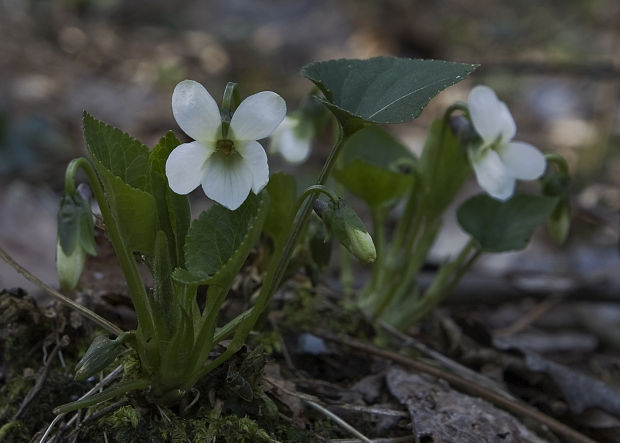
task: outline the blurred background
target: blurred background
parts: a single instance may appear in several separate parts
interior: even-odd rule
[[[82,109],[151,145],[170,128],[182,135],[173,118],[169,101],[176,82],[188,78],[202,82],[218,101],[228,80],[240,83],[243,97],[265,89],[280,93],[293,111],[312,85],[298,74],[305,63],[333,58],[364,58],[380,55],[441,59],[482,64],[471,78],[441,93],[415,122],[394,128],[395,134],[414,150],[420,150],[428,127],[454,100],[464,100],[474,84],[488,84],[510,106],[518,126],[517,139],[532,143],[544,151],[561,153],[568,160],[573,176],[574,229],[564,250],[550,245],[542,231],[537,242],[524,253],[495,256],[479,265],[491,273],[521,268],[587,278],[614,275],[618,272],[618,210],[620,203],[620,7],[618,0],[527,0],[501,1],[369,0],[180,0],[0,0],[0,245],[45,282],[55,285],[56,213],[67,161],[85,153],[80,127]],[[313,178],[329,148],[318,143],[310,160],[296,170]],[[29,285],[5,264],[0,263],[0,288]],[[438,247],[449,250],[460,234],[453,222],[451,228]],[[278,158],[271,158],[271,171],[289,168]]]

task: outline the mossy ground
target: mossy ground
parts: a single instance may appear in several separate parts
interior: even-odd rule
[[[309,442],[342,436],[337,427],[319,416],[305,421],[305,428],[286,418],[286,407],[264,391],[263,370],[266,361],[279,353],[282,341],[281,333],[273,330],[255,337],[250,345],[196,386],[179,405],[163,409],[149,401],[148,392],[113,400],[82,412],[79,425],[57,425],[54,430],[63,429],[60,441],[113,442],[259,442],[286,441]],[[0,372],[3,381],[0,394],[0,442],[29,442],[37,433],[41,435],[54,418],[53,407],[76,399],[94,386],[97,380],[73,381],[73,367],[97,332],[84,322],[72,322],[70,312],[61,308],[41,310],[31,298],[21,291],[5,292],[0,295],[2,308],[0,320],[0,349],[2,353]],[[290,307],[283,315],[289,320],[282,326],[285,330],[292,324],[316,326],[322,314],[316,312],[318,300],[311,292],[301,291],[290,301]],[[135,357],[129,352],[115,362],[113,366],[123,363],[128,373],[135,364]],[[34,390],[37,394],[17,416],[24,401]],[[51,351],[58,343],[65,336],[63,349],[53,355]],[[65,424],[74,414],[67,414],[64,420]]]

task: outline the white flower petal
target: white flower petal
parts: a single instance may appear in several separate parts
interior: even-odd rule
[[[476,177],[479,184],[488,194],[497,199],[502,200],[506,200],[511,197],[514,191],[515,183],[515,179],[506,169],[498,153],[490,149],[481,154],[470,151],[470,156]]]
[[[491,143],[496,141],[501,136],[502,141],[507,142],[513,138],[516,132],[516,125],[506,105],[498,99],[495,93],[491,88],[484,86],[476,86],[470,93],[468,99],[468,107],[474,128],[486,143]]]
[[[511,142],[502,149],[499,154],[505,166],[512,176],[521,180],[534,180],[542,176],[546,167],[546,160],[543,154],[535,147],[527,143],[521,142]]]
[[[207,160],[214,152],[213,148],[206,146],[199,142],[194,142],[178,145],[170,154],[166,162],[165,168],[166,174],[170,188],[176,193],[181,194],[187,194],[200,185],[203,180],[205,172],[204,168]]]
[[[230,125],[234,138],[238,140],[257,140],[270,136],[286,116],[286,105],[284,100],[276,93],[269,91],[264,91],[250,96],[243,100],[235,111],[231,120]]]
[[[282,123],[273,134],[270,148],[274,151],[279,151],[286,161],[293,164],[298,164],[304,162],[308,157],[310,153],[311,143],[311,137],[300,137],[295,130],[298,120],[287,116]]]
[[[172,106],[173,114],[177,123],[185,133],[194,139],[203,142],[214,141],[218,139],[218,130],[221,125],[221,117],[219,107],[213,98],[201,84],[192,80],[183,80],[175,88],[172,98]]]
[[[265,151],[261,145],[255,141],[249,141],[240,146],[237,147],[238,152],[244,159],[251,169],[253,178],[252,183],[252,191],[257,195],[265,186],[269,180],[269,170],[267,158]]]
[[[231,210],[237,209],[246,199],[252,186],[253,176],[250,167],[243,157],[236,155],[225,155],[217,152],[210,157],[206,164],[206,171],[202,185],[205,194],[211,199]]]

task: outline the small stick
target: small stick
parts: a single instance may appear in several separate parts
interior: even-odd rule
[[[119,365],[109,374],[100,381],[97,384],[81,397],[78,399],[80,400],[84,399],[92,395],[100,389],[109,383],[117,376],[123,371],[123,366]],[[41,438],[40,437],[39,443],[44,443],[46,438],[51,431],[55,425],[66,414],[58,414],[53,420],[47,428],[45,432]]]
[[[374,442],[366,437],[356,429],[343,420],[335,414],[330,411],[317,403],[311,400],[305,399],[301,399],[314,409],[325,415],[332,420],[341,427],[357,437],[365,443],[372,443]]]
[[[54,358],[60,350],[60,348],[66,346],[69,340],[67,336],[63,336],[63,338],[57,342],[49,356],[44,361],[43,369],[34,386],[28,393],[22,402],[18,410],[13,416],[12,420],[17,420],[22,414],[35,397],[36,397],[43,387],[49,373],[49,369]]]
[[[316,410],[325,415],[337,424],[360,439],[365,443],[373,443],[373,441],[369,439],[356,429],[332,412],[322,406],[315,401],[315,397],[310,395],[291,391],[267,377],[264,379],[273,386],[287,394],[293,396],[300,398],[304,402]]]
[[[493,331],[497,335],[512,335],[520,332],[535,322],[550,309],[556,305],[566,297],[564,294],[556,294],[551,297],[546,299],[539,303],[512,324],[510,326]]]
[[[570,441],[581,443],[596,443],[595,441],[532,407],[521,402],[509,399],[498,393],[438,368],[406,357],[396,353],[386,350],[346,337],[339,337],[325,332],[315,332],[316,335],[330,341],[340,343],[367,354],[373,354],[379,357],[390,360],[402,365],[434,376],[442,379],[454,386],[474,395],[478,396],[498,405],[517,415],[535,420],[561,435]]]
[[[29,281],[66,305],[77,311],[111,333],[118,336],[124,332],[120,328],[104,318],[60,293],[44,283],[26,269],[19,264],[0,246],[0,257],[20,274]]]

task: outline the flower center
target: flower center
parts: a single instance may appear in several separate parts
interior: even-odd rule
[[[228,156],[236,152],[235,146],[233,141],[229,139],[221,139],[216,142],[216,150],[227,156]]]

